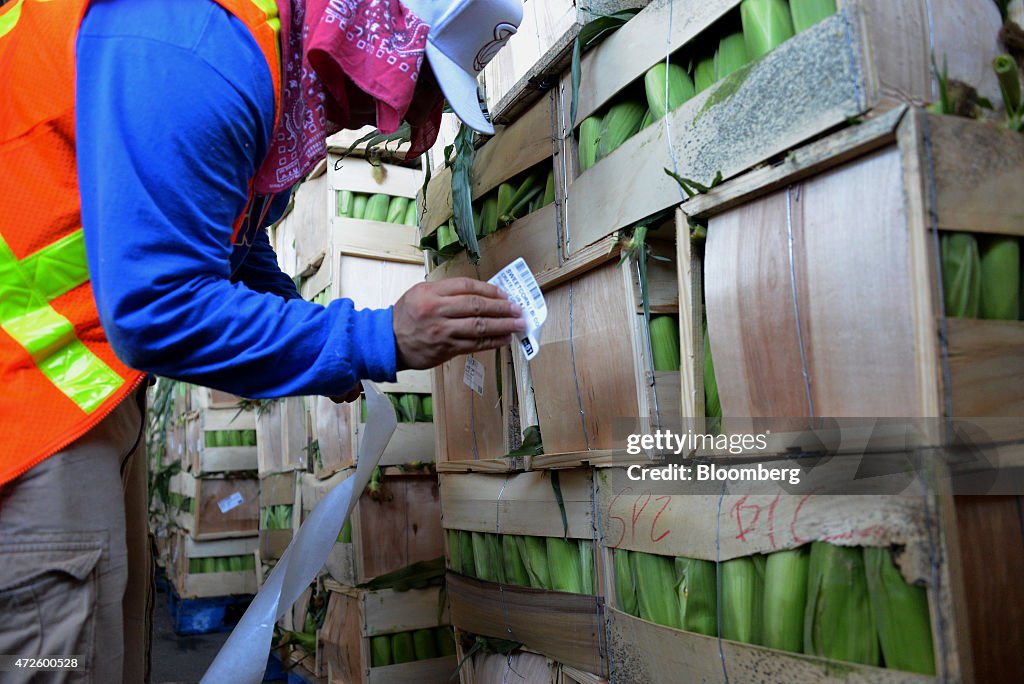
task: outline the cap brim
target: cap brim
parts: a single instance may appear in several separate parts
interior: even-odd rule
[[[428,39],[426,52],[432,70],[448,102],[461,121],[478,132],[489,135],[495,134],[493,126],[484,116],[479,104],[477,92],[477,82],[474,78],[433,45]]]

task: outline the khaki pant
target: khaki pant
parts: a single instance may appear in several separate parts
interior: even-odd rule
[[[122,402],[103,422],[69,447],[0,489],[0,654],[26,656],[78,656],[85,659],[83,671],[68,672],[0,673],[1,682],[145,683],[148,679],[152,573],[148,540],[147,479],[144,432],[145,389]]]

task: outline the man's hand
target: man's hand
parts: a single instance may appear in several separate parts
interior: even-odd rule
[[[520,308],[508,299],[506,294],[493,285],[469,278],[459,277],[432,283],[420,283],[408,290],[394,306],[393,321],[399,370],[432,368],[458,355],[502,347],[510,343],[510,335],[525,330]]]

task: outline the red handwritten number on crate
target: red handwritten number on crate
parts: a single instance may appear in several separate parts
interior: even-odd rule
[[[782,495],[776,495],[768,506],[764,522],[759,526],[765,506],[756,503],[747,496],[740,497],[730,509],[730,516],[736,525],[737,531],[735,539],[743,542],[747,542],[761,534],[765,536],[773,549],[778,547],[776,536],[777,528],[776,511]],[[788,524],[790,541],[799,545],[807,541],[798,535],[796,530],[803,507],[814,494],[807,494],[799,501]]]
[[[671,496],[662,496],[654,498],[652,492],[646,491],[636,496],[632,506],[630,525],[627,527],[625,519],[621,516],[613,513],[619,498],[632,492],[632,488],[627,487],[616,494],[608,505],[608,519],[619,523],[621,530],[617,538],[610,544],[610,548],[619,548],[626,538],[628,529],[630,542],[636,541],[638,524],[641,530],[646,530],[646,524],[641,522],[645,511],[652,500],[663,503],[654,514],[647,532],[649,539],[657,544],[671,534],[671,529],[666,529],[659,534],[659,519],[671,502]]]

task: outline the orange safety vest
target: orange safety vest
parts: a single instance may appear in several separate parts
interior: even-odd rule
[[[103,419],[140,384],[145,374],[121,364],[102,330],[88,274],[81,221],[79,191],[75,158],[75,50],[77,33],[89,0],[17,0],[0,8],[0,212],[0,480],[2,486],[75,441]],[[267,60],[273,83],[276,102],[280,102],[279,22],[275,0],[215,0],[249,28]]]

